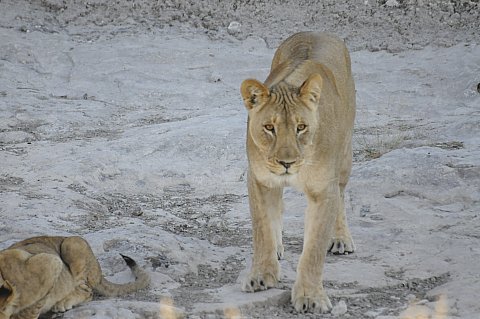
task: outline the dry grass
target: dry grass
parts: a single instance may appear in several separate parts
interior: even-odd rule
[[[423,305],[412,305],[405,310],[405,311],[400,314],[400,319],[448,319],[448,303],[446,295],[440,295],[439,299],[435,304],[435,306],[433,310]]]
[[[363,160],[370,160],[378,158],[391,151],[402,147],[405,143],[405,141],[411,139],[412,137],[410,132],[400,131],[395,132],[379,127],[374,127],[367,130],[360,130],[354,134],[353,143],[354,155],[356,159]]]
[[[174,307],[174,303],[172,298],[165,297],[160,300],[159,319],[180,319],[186,317],[178,308]],[[243,317],[239,309],[234,307],[228,307],[224,309],[224,319],[242,319]]]

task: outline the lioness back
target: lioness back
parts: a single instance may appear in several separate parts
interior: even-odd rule
[[[293,35],[283,42],[276,51],[271,66],[271,71],[264,84],[269,88],[283,81],[295,87],[300,87],[309,76],[317,72],[319,67],[328,69],[334,77],[331,77],[335,82],[337,90],[342,90],[344,94],[354,98],[351,94],[354,89],[354,84],[351,72],[351,62],[348,50],[344,42],[337,37],[327,33],[309,32],[302,32]]]

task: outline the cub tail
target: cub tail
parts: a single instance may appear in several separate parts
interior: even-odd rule
[[[150,283],[150,278],[148,274],[141,268],[137,264],[133,259],[127,256],[120,254],[128,266],[131,270],[135,277],[135,280],[131,282],[123,284],[112,283],[103,277],[97,287],[94,288],[95,291],[101,295],[109,297],[114,297],[123,295],[128,294],[147,287]]]

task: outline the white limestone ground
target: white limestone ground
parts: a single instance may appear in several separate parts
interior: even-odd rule
[[[236,11],[213,7],[213,1],[198,5],[171,1],[156,12],[145,2],[122,1],[108,8],[94,1],[85,7],[73,3],[1,1],[0,10],[0,249],[32,235],[82,235],[90,242],[106,274],[111,280],[124,281],[132,279],[118,253],[128,254],[146,268],[153,278],[152,288],[115,300],[100,298],[60,315],[47,314],[44,318],[156,318],[169,312],[160,303],[172,298],[177,312],[188,318],[223,318],[225,309],[238,307],[244,318],[293,317],[288,294],[295,278],[295,268],[302,246],[304,198],[294,190],[286,189],[285,232],[286,256],[282,263],[282,281],[277,289],[253,294],[241,293],[239,284],[251,257],[251,238],[245,178],[246,162],[244,144],[246,113],[239,95],[240,81],[249,77],[265,80],[276,43],[284,36],[300,29],[327,29],[345,36],[351,48],[357,91],[357,115],[354,139],[355,163],[347,194],[347,210],[358,251],[349,256],[328,256],[325,271],[325,286],[340,318],[398,318],[403,311],[434,312],[439,297],[445,295],[450,318],[474,318],[480,311],[477,296],[480,286],[479,264],[480,140],[480,45],[475,30],[475,2],[449,2],[453,9],[397,1],[398,6],[369,4],[350,22],[353,13],[334,3],[318,7],[318,18],[299,24],[304,7],[289,11],[292,2],[284,2],[285,10],[266,6],[285,18],[283,24],[266,14],[259,5],[238,2]],[[424,31],[412,12],[424,12]],[[394,25],[405,25],[405,32],[399,33],[386,22],[391,20]],[[246,13],[250,11],[264,18],[265,26]],[[227,32],[230,22],[239,20],[235,32]],[[372,35],[375,20],[381,27],[378,36]],[[359,10],[359,4],[347,2],[346,6]]]

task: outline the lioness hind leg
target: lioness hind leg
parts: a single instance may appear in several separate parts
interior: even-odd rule
[[[77,286],[74,291],[64,298],[55,304],[52,308],[52,312],[64,312],[79,304],[92,300],[93,293],[91,288],[85,284],[80,284],[82,285]]]
[[[283,228],[283,203],[282,199],[280,199],[278,205],[275,209],[276,209],[276,211],[272,216],[272,222],[271,220],[273,230],[275,234],[277,259],[279,260],[283,259],[284,253],[284,249],[282,236]]]
[[[344,254],[353,253],[355,250],[355,246],[347,223],[345,207],[344,196],[344,190],[345,186],[340,186],[340,194],[341,200],[339,204],[339,209],[337,214],[333,237],[331,238],[329,246],[329,252],[336,254]]]

